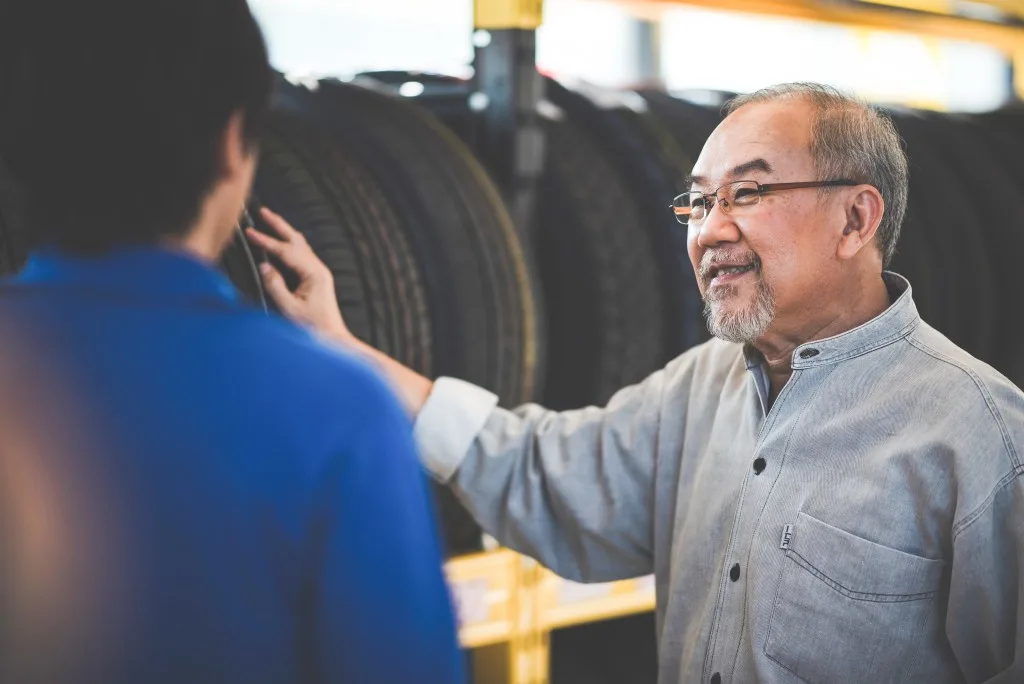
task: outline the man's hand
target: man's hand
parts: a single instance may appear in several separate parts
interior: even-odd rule
[[[251,228],[245,233],[251,242],[277,257],[299,277],[299,284],[294,291],[289,290],[283,276],[270,264],[264,263],[260,268],[265,289],[279,308],[287,317],[300,324],[310,326],[323,335],[342,342],[353,342],[354,338],[348,329],[338,306],[332,272],[315,254],[302,234],[281,217],[267,208],[262,208],[262,217],[279,237],[271,237]]]
[[[379,367],[388,378],[410,412],[415,416],[423,406],[433,387],[432,381],[355,338],[345,324],[337,302],[333,277],[327,266],[319,259],[303,236],[281,217],[264,207],[261,215],[278,237],[268,236],[250,228],[246,234],[253,243],[279,258],[283,264],[298,276],[299,284],[294,291],[289,290],[283,276],[269,264],[261,265],[261,273],[266,291],[284,314],[297,323],[310,326],[323,336],[345,345]]]

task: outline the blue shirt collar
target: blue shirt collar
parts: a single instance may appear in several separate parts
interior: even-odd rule
[[[238,292],[224,275],[198,257],[180,250],[153,246],[117,247],[100,255],[80,256],[49,249],[40,250],[32,254],[23,270],[12,282],[28,286],[41,285],[51,287],[93,291],[114,294],[123,293],[161,299],[173,299],[189,301],[214,299],[227,303],[238,302]]]

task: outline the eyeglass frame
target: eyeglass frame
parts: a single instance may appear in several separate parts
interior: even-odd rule
[[[673,202],[670,206],[674,213],[676,220],[682,225],[691,225],[688,220],[685,224],[680,218],[682,207],[676,207],[676,201],[685,195],[700,194],[704,199],[705,203],[711,202],[706,210],[707,214],[704,218],[696,220],[699,222],[705,220],[717,203],[721,203],[717,193],[725,187],[742,183],[751,183],[756,184],[759,198],[757,203],[767,193],[796,189],[832,187],[849,187],[860,185],[860,182],[850,179],[833,179],[835,180],[777,183],[763,184],[753,180],[738,180],[723,184],[715,189],[713,193],[705,193],[697,191],[690,191],[682,193],[673,198]],[[727,213],[731,213],[731,209],[722,208]]]

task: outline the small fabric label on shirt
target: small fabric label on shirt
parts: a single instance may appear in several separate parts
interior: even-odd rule
[[[791,524],[784,525],[784,529],[780,544],[780,548],[786,550],[790,548],[792,540],[794,526]]]

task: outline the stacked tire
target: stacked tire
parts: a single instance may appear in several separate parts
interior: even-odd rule
[[[590,98],[547,81],[549,99],[541,112],[547,143],[544,175],[538,185],[537,219],[528,238],[537,264],[545,319],[547,362],[540,397],[545,406],[561,409],[604,403],[617,389],[640,380],[707,336],[700,314],[701,302],[685,251],[685,235],[667,210],[673,191],[689,169],[686,155],[663,145],[669,135],[654,118],[624,106],[600,107]],[[416,99],[471,145],[478,139],[479,130],[468,106],[470,84],[439,76],[392,72],[370,76],[393,91],[411,80],[425,85],[424,94]]]
[[[423,374],[459,377],[494,391],[504,405],[516,405],[535,399],[541,350],[534,289],[535,272],[494,184],[466,146],[432,115],[400,98],[374,88],[332,81],[320,82],[314,90],[278,82],[275,97],[275,112],[265,141],[255,187],[255,200],[288,217],[332,271],[346,320],[357,336]],[[450,555],[481,549],[481,531],[449,491],[436,487],[443,534]]]
[[[431,374],[433,361],[432,334],[427,297],[419,265],[386,197],[363,168],[326,134],[295,115],[275,111],[261,146],[261,159],[254,188],[254,202],[262,203],[284,216],[302,233],[313,249],[330,268],[334,277],[337,298],[351,330],[361,339],[422,373]]]
[[[431,304],[435,338],[435,372],[463,378],[494,391],[506,405],[515,405],[535,398],[538,362],[542,354],[537,335],[537,311],[533,286],[534,270],[499,193],[482,166],[465,145],[438,120],[410,102],[374,88],[337,82],[322,82],[309,109],[344,146],[349,155],[360,160],[387,195],[421,265]]]

